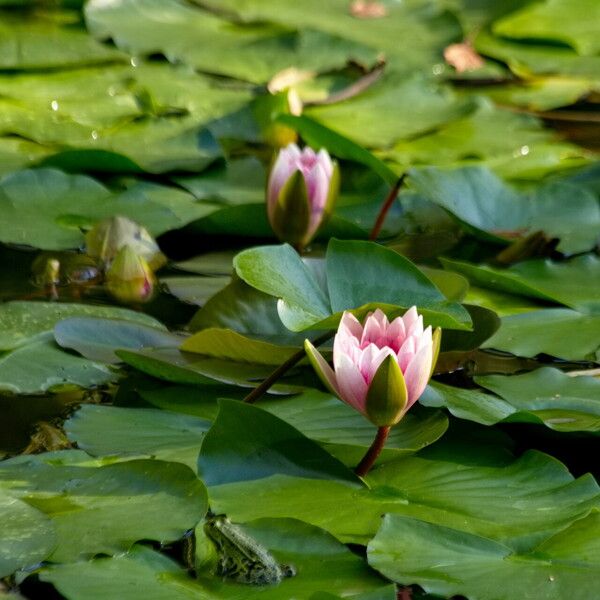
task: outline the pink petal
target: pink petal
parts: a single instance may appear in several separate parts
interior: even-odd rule
[[[333,352],[333,357],[334,369],[337,371],[340,361],[341,356],[348,356],[353,362],[357,363],[360,356],[360,350],[358,340],[353,336],[345,332],[341,331],[334,337]]]
[[[339,324],[338,333],[342,331],[342,329],[359,340],[361,339],[363,331],[363,327],[356,317],[352,313],[348,311],[344,311],[341,319]]]
[[[295,144],[291,144],[280,151],[270,173],[267,189],[267,206],[270,219],[271,218],[281,190],[291,175],[298,169],[297,162],[300,155],[300,150]]]
[[[405,328],[404,323],[402,317],[398,317],[392,321],[387,329],[386,335],[387,339],[387,345],[393,348],[394,352],[398,352],[404,341],[406,336]]]
[[[310,219],[308,231],[309,235],[313,236],[323,220],[325,206],[329,189],[329,180],[322,166],[317,163],[310,172],[304,175],[307,187],[309,202],[311,209]]]
[[[365,321],[363,333],[360,342],[361,348],[365,348],[369,343],[373,343],[380,347],[385,343],[385,334],[387,323],[387,317],[379,309],[379,314],[376,312],[367,316]]]
[[[333,172],[333,163],[328,152],[324,149],[321,149],[317,154],[317,159],[319,163],[323,168],[328,178],[331,179]]]
[[[404,315],[402,318],[404,323],[405,331],[408,333],[412,324],[417,321],[419,316],[417,310],[416,306],[412,306]]]
[[[339,368],[336,369],[336,379],[341,399],[363,414],[365,413],[366,396],[368,390],[368,386],[358,368],[357,365],[352,362],[348,356],[342,354],[340,361]]]
[[[418,399],[424,391],[430,376],[432,359],[432,348],[430,344],[420,349],[410,362],[404,374],[408,393],[408,398],[407,409],[411,407]]]
[[[409,364],[413,358],[416,352],[416,343],[414,337],[410,337],[405,340],[397,354],[398,363],[402,372],[405,373],[407,368]]]
[[[420,337],[416,341],[416,353],[425,346],[428,345],[432,345],[432,330],[431,326],[428,326]]]

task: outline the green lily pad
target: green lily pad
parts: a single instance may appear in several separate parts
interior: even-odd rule
[[[169,333],[164,326],[150,325],[123,320],[88,317],[72,317],[60,321],[54,328],[54,338],[60,346],[75,350],[88,359],[106,363],[116,363],[121,362],[114,352],[118,349],[140,349],[146,347],[178,347],[181,343],[182,337]]]
[[[597,433],[600,429],[600,380],[587,376],[571,377],[554,368],[544,367],[528,373],[508,376],[498,375],[479,376],[475,378],[476,382],[485,388],[494,392],[496,396],[478,390],[458,388],[433,382],[419,401],[426,406],[446,407],[454,416],[486,425],[492,425],[502,422],[540,423],[554,430],[564,432],[582,432]]]
[[[325,4],[316,0],[306,0],[300,5],[289,2],[283,4],[277,0],[247,0],[241,4],[238,0],[207,0],[201,4],[221,11],[228,10],[245,22],[277,22],[292,28],[306,28],[319,30],[334,35],[343,37],[379,50],[383,53],[395,72],[412,73],[418,69],[429,70],[433,64],[439,62],[443,48],[457,39],[462,34],[457,18],[442,6],[432,5],[425,8],[419,3],[395,3],[385,4],[386,14],[383,18],[361,19],[354,16],[345,0],[330,0]]]
[[[207,328],[196,333],[181,344],[181,350],[192,353],[223,359],[248,363],[270,365],[279,365],[298,352],[300,348],[278,345],[246,337],[232,330],[216,328]]]
[[[0,488],[7,489],[50,517],[56,532],[57,544],[51,556],[52,561],[66,562],[90,557],[98,553],[111,554],[126,551],[136,540],[149,539],[166,542],[178,539],[204,515],[207,509],[206,489],[190,469],[182,464],[151,460],[136,460],[103,466],[65,465],[56,464],[48,454],[30,457],[21,457],[3,462],[0,468]]]
[[[308,390],[299,395],[285,398],[265,399],[261,400],[259,406],[298,429],[301,433],[323,445],[329,452],[350,466],[355,466],[366,452],[375,437],[376,429],[364,416],[334,396],[314,390]],[[440,411],[423,411],[416,407],[404,416],[400,423],[392,428],[385,447],[378,460],[378,464],[405,455],[412,454],[438,440],[448,429],[448,419]]]
[[[79,26],[80,17],[78,13],[69,11],[41,11],[27,15],[26,19],[18,13],[3,12],[0,16],[0,69],[35,69],[67,67],[106,62],[122,61],[127,57],[117,50],[98,42],[89,36],[84,27]]]
[[[90,227],[97,221],[113,215],[125,215],[137,221],[155,235],[180,227],[214,209],[194,202],[191,196],[180,191],[167,191],[160,186],[137,186],[120,194],[114,194],[96,180],[82,175],[69,175],[54,169],[21,170],[0,180],[0,240],[6,243],[26,244],[49,250],[76,248],[83,244],[83,234],[80,227]]]
[[[35,394],[71,386],[86,388],[102,385],[118,379],[118,373],[104,364],[96,362],[62,351],[51,338],[50,333],[44,338],[19,347],[12,351],[0,355],[0,390],[6,391],[17,394]]]
[[[510,14],[495,22],[492,29],[495,34],[503,37],[528,40],[540,40],[544,42],[556,41],[566,43],[583,55],[600,55],[600,42],[591,24],[600,21],[600,6],[593,0],[545,0]]]
[[[476,111],[464,118],[448,123],[438,130],[414,139],[399,142],[391,149],[384,152],[383,156],[394,161],[404,168],[420,165],[440,167],[483,164],[498,175],[512,179],[538,179],[546,174],[554,173],[560,168],[570,168],[588,162],[584,152],[577,146],[560,141],[536,119],[494,107],[489,102],[481,100]],[[487,87],[481,91],[501,101],[503,92],[507,94],[505,86],[490,92]],[[450,203],[463,211],[469,210],[450,198],[444,201],[441,195],[440,200],[447,208]],[[576,94],[581,95],[582,85],[579,81]],[[541,94],[531,92],[532,98],[539,99]],[[589,80],[585,84],[585,91],[589,90]],[[510,136],[505,135],[508,129]]]
[[[528,194],[520,193],[506,185],[490,171],[482,167],[468,167],[447,171],[432,167],[411,170],[411,183],[420,194],[444,208],[454,215],[471,230],[489,239],[502,241],[502,236],[516,231],[524,236],[540,229],[550,237],[557,237],[561,240],[558,247],[562,252],[573,253],[589,250],[596,245],[600,223],[600,207],[594,194],[565,183],[551,183],[541,187]]]
[[[151,317],[142,313],[127,309],[116,307],[87,305],[72,303],[55,303],[45,302],[15,301],[2,304],[0,308],[0,350],[11,350],[40,339],[45,338],[51,333],[56,324],[65,319],[73,317],[89,317],[121,319],[126,321],[159,328],[163,327],[158,321]]]
[[[484,55],[506,62],[512,71],[523,77],[529,77],[535,74],[544,75],[560,75],[591,78],[595,83],[594,88],[598,87],[598,75],[600,67],[600,56],[581,56],[573,49],[553,44],[531,44],[492,35],[488,30],[484,29],[479,32],[475,39],[475,47],[477,51]]]
[[[554,262],[550,260],[531,260],[519,263],[507,269],[501,269],[483,265],[476,266],[465,262],[442,259],[445,268],[462,274],[480,286],[542,300],[562,304],[584,313],[593,315],[600,313],[600,259],[590,253],[562,262]]]
[[[559,370],[547,367],[523,374],[511,376],[492,375],[475,377],[478,384],[495,393],[511,404],[520,413],[510,420],[519,420],[521,413],[531,412],[548,426],[559,431],[586,431],[595,432],[600,431],[600,380],[593,377],[584,376],[570,377]]]
[[[393,251],[370,242],[332,240],[328,247],[326,263],[327,293],[310,269],[290,246],[259,247],[244,251],[235,257],[234,265],[239,276],[249,284],[263,292],[280,298],[277,311],[283,323],[294,332],[313,327],[322,328],[335,327],[343,309],[360,309],[365,314],[372,306],[380,304],[397,313],[415,304],[431,324],[466,329],[470,319],[467,312],[457,303],[449,302],[425,275],[409,261]],[[364,275],[360,280],[353,277],[358,271]]]
[[[586,600],[595,594],[594,574],[600,566],[600,514],[596,512],[573,522],[561,531],[555,532],[523,549],[515,549],[492,537],[478,536],[451,528],[397,515],[386,515],[380,530],[368,547],[369,563],[387,577],[402,584],[420,584],[426,591],[446,596],[460,595],[469,598],[507,600],[514,598],[560,600],[568,597],[577,600]]]
[[[273,366],[238,362],[199,355],[189,352],[184,352],[174,348],[127,350],[116,350],[116,355],[124,362],[148,375],[174,383],[190,385],[205,385],[217,382],[236,385],[249,388],[256,386],[258,381],[267,377],[273,370]],[[301,389],[296,386],[289,386],[285,384],[275,384],[270,390],[275,393],[294,393]]]
[[[342,37],[336,37],[322,32],[306,30],[295,32],[266,23],[249,26],[233,23],[193,5],[173,0],[126,0],[115,5],[96,1],[89,2],[85,9],[86,22],[92,34],[99,39],[112,38],[119,47],[135,55],[163,54],[172,62],[182,62],[207,72],[213,72],[256,83],[264,83],[291,64],[308,71],[327,71],[342,67],[351,59],[368,66],[376,61],[376,50]]]
[[[200,446],[205,432],[210,428],[211,422],[204,419],[157,409],[136,409],[107,406],[83,405],[65,424],[65,432],[70,440],[77,443],[78,448],[82,449],[94,456],[108,456],[137,457],[141,456],[168,461],[181,462],[195,469]]]
[[[159,279],[161,283],[169,293],[184,302],[197,305],[204,305],[209,299],[227,286],[232,279],[228,276],[201,277],[183,276],[170,276]]]
[[[534,357],[541,353],[567,360],[593,360],[600,361],[600,316],[583,314],[573,310],[556,308],[539,310],[503,317],[498,331],[484,343],[484,347],[492,348],[525,357]]]
[[[358,488],[329,468],[330,462],[310,462],[305,452],[300,466],[298,431],[271,415],[266,419],[264,411],[230,401],[226,406],[231,417],[226,423],[232,427],[219,426],[220,416],[205,439],[199,458],[200,469],[209,489],[212,511],[227,513],[232,520],[241,522],[264,517],[296,518],[325,529],[344,542],[366,543],[379,527],[381,515],[388,512],[411,516],[478,535],[495,536],[500,541],[521,548],[565,527],[574,519],[584,516],[599,503],[599,487],[590,475],[574,480],[565,467],[551,457],[535,452],[527,452],[518,459],[488,466],[474,463],[472,456],[477,454],[477,446],[472,447],[466,459],[453,455],[451,445],[442,458],[411,456],[385,463],[367,476],[368,487]],[[274,424],[265,428],[239,416],[242,411],[261,416],[259,422]],[[512,502],[505,501],[509,493]]]
[[[143,546],[135,546],[129,553],[111,558],[101,558],[85,563],[73,563],[46,567],[41,574],[42,580],[52,582],[69,600],[100,600],[113,593],[124,600],[139,598],[140,591],[156,600],[191,600],[201,598],[209,600],[237,600],[258,598],[275,599],[286,597],[308,600],[320,589],[334,590],[354,600],[395,600],[395,589],[366,566],[364,562],[327,533],[309,525],[293,520],[264,519],[244,526],[245,531],[268,549],[277,559],[294,565],[297,575],[284,579],[279,585],[265,586],[253,586],[228,582],[205,573],[195,580],[176,563],[165,556]]]
[[[0,518],[3,524],[0,534],[0,577],[5,577],[10,575],[18,569],[34,565],[45,559],[51,554],[56,542],[53,524],[47,516],[20,499],[1,492],[0,497]]]
[[[232,400],[220,400],[217,418],[204,438],[198,463],[198,468],[203,480],[210,486],[223,485],[231,482],[266,480],[282,471],[295,478],[331,480],[355,488],[360,486],[360,479],[339,461],[288,423],[255,406]],[[244,456],[243,467],[239,461]]]
[[[473,109],[471,101],[458,99],[448,88],[436,88],[423,77],[417,76],[410,77],[390,75],[374,85],[365,92],[354,98],[335,104],[312,108],[305,113],[311,118],[354,141],[369,148],[385,148],[402,139],[408,139],[427,132],[446,123],[463,117]]]

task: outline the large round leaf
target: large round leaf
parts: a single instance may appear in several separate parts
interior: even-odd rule
[[[136,460],[102,466],[85,464],[63,465],[44,455],[30,457],[22,457],[4,462],[0,468],[0,488],[8,489],[12,494],[26,498],[27,502],[49,516],[56,530],[57,544],[51,556],[52,560],[62,562],[86,558],[98,553],[111,554],[127,550],[136,540],[149,539],[166,542],[177,539],[188,529],[194,526],[207,510],[206,490],[189,468],[181,464],[154,460]]]
[[[587,517],[573,522],[567,527],[536,542],[525,548],[517,550],[492,538],[481,537],[458,530],[396,515],[387,515],[377,536],[370,542],[368,550],[369,563],[397,583],[421,585],[427,591],[447,596],[461,595],[474,600],[511,600],[515,598],[526,600],[562,600],[569,598],[576,600],[587,600],[596,594],[595,574],[600,568],[600,514],[596,512]]]

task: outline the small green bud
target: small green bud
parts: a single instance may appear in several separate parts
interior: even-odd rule
[[[156,280],[153,272],[144,258],[136,253],[132,246],[126,245],[119,251],[106,273],[105,288],[117,300],[125,304],[136,304],[150,301],[154,295]]]

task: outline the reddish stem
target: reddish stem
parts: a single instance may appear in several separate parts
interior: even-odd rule
[[[368,473],[383,449],[391,428],[391,426],[383,426],[378,428],[375,439],[355,470],[356,475],[363,477]]]
[[[387,215],[391,207],[397,196],[406,176],[404,172],[391,189],[382,206],[378,214],[377,218],[369,236],[369,240],[376,241],[379,235]]]

